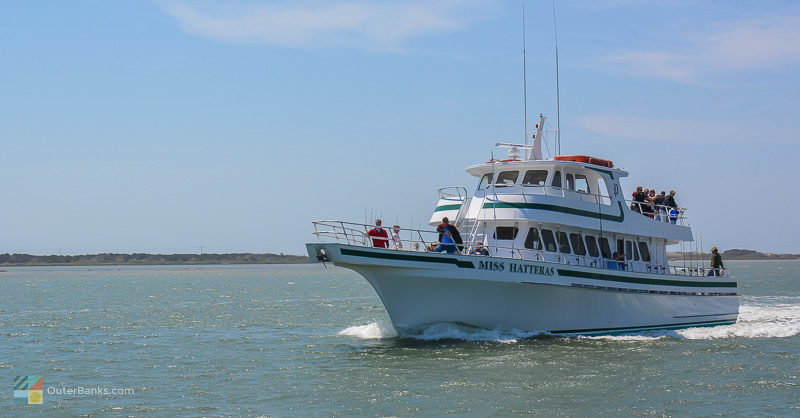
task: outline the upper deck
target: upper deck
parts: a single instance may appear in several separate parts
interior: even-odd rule
[[[626,201],[618,179],[629,174],[624,170],[580,162],[549,160],[505,160],[474,165],[467,168],[466,172],[480,179],[470,199],[442,195],[430,223],[438,223],[444,215],[452,219],[479,220],[493,220],[498,222],[535,221],[570,226],[578,228],[630,234],[641,236],[666,239],[670,243],[692,240],[691,230],[685,223],[685,209],[680,208],[673,224],[668,215],[670,208],[662,207],[654,209],[658,215],[651,218],[631,209],[631,202]],[[660,216],[659,209],[663,209],[666,216]],[[635,210],[639,203],[632,203]]]

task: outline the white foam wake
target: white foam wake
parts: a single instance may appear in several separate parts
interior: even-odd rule
[[[678,331],[681,336],[688,339],[707,339],[740,337],[745,338],[786,338],[800,335],[800,304],[774,304],[772,305],[744,305],[740,307],[740,312],[737,323],[732,325],[709,328],[691,328]]]
[[[604,339],[620,341],[637,341],[667,338],[693,339],[752,338],[783,338],[800,336],[800,304],[778,304],[764,305],[741,305],[737,323],[732,325],[711,327],[700,327],[669,331],[653,331],[614,336],[578,337],[593,339]],[[405,333],[401,337],[426,341],[449,340],[480,341],[510,343],[546,334],[545,333],[514,330],[490,330],[449,323],[436,323],[425,326],[415,332]],[[380,339],[397,337],[399,333],[389,324],[374,322],[368,324],[351,326],[339,332],[338,335],[350,336],[362,339]]]
[[[351,336],[363,339],[379,339],[396,337],[397,333],[391,325],[375,322],[364,325],[357,325],[349,327],[339,332],[338,335]]]
[[[605,339],[624,341],[649,340],[663,338],[676,338],[697,340],[706,339],[741,338],[783,338],[800,336],[800,304],[772,304],[768,305],[740,305],[738,320],[736,324],[712,327],[699,327],[670,331],[652,331],[639,334],[614,336],[582,337],[582,338]]]

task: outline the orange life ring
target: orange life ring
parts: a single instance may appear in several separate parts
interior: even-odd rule
[[[571,161],[585,163],[602,166],[610,168],[613,168],[613,162],[610,160],[603,159],[595,157],[583,155],[562,155],[558,156],[554,156],[554,160],[559,161]]]

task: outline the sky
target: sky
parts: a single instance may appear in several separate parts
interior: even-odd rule
[[[439,1],[203,1],[12,0],[0,2],[0,162],[0,253],[73,254],[108,252],[192,253],[203,252],[263,252],[304,254],[304,243],[313,241],[312,220],[337,219],[359,222],[379,215],[385,222],[420,228],[428,222],[441,186],[463,185],[472,191],[477,183],[463,168],[489,159],[497,142],[521,142],[525,131],[522,46],[522,1],[443,0]],[[609,159],[631,174],[622,184],[628,192],[638,185],[676,192],[702,247],[742,248],[800,254],[800,195],[795,187],[800,146],[797,126],[800,92],[800,4],[795,1],[572,0],[555,2],[558,36],[562,154],[587,154]],[[525,4],[528,130],[542,112],[552,128],[556,120],[555,40],[552,1],[527,0]]]

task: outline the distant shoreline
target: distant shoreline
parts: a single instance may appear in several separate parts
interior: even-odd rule
[[[753,250],[739,249],[732,249],[721,252],[723,260],[761,261],[759,260],[795,260],[800,259],[800,254],[786,254],[764,253]],[[679,252],[668,252],[667,256],[670,261],[687,259],[698,260],[707,260],[711,258],[711,253]]]
[[[103,266],[126,265],[215,265],[238,264],[292,264],[307,263],[311,260],[306,256],[277,254],[236,253],[224,254],[155,254],[135,253],[131,254],[111,253],[104,253],[100,254],[68,255],[0,254],[0,267],[33,266]]]
[[[148,265],[223,265],[246,264],[302,264],[311,262],[307,256],[264,253],[192,254],[158,254],[136,253],[131,254],[109,253],[78,255],[47,255],[9,254],[0,254],[0,267],[37,266],[112,266],[135,265],[141,266]],[[722,252],[723,260],[764,261],[796,260],[800,259],[800,254],[779,254],[763,253],[751,250],[743,250],[733,249]],[[711,253],[669,252],[667,256],[670,261],[693,260],[710,260]]]

